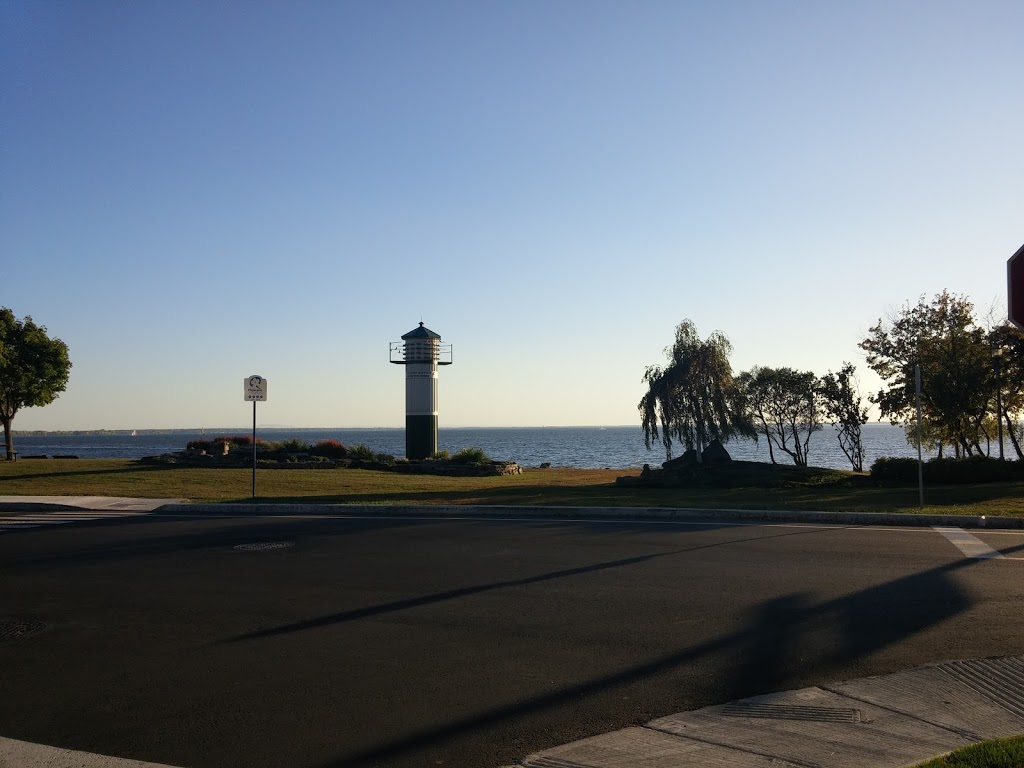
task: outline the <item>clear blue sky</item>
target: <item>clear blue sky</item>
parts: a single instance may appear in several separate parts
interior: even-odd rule
[[[878,387],[856,344],[880,315],[945,288],[1005,311],[1005,261],[1024,241],[1024,2],[1002,2],[725,2],[561,0],[430,2],[61,2],[0,0],[0,304],[33,318],[68,343],[74,365],[67,391],[52,405],[19,413],[15,429],[244,426],[252,415],[240,392],[243,377],[258,372],[270,383],[260,423],[299,426],[396,426],[404,423],[404,370],[387,362],[388,344],[423,321],[454,346],[455,364],[440,371],[441,425],[635,424],[645,366],[660,362],[678,321],[691,317],[703,335],[719,329],[732,339],[736,372],[757,364],[826,371],[853,361],[867,390]]]

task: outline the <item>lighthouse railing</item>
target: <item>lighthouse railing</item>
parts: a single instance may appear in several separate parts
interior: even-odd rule
[[[413,363],[435,363],[439,365],[449,365],[453,363],[452,345],[433,342],[398,342],[389,342],[389,362],[402,365]]]

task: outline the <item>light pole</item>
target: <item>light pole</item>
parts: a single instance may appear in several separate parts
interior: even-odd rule
[[[999,456],[1000,461],[1004,461],[1002,418],[1001,393],[1001,362],[1003,354],[1003,347],[996,347],[993,351],[993,356],[995,369],[997,393],[997,428]]]

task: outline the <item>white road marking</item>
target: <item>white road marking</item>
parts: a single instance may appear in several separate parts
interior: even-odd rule
[[[62,512],[28,513],[13,515],[0,515],[0,521],[12,521],[28,519],[39,519],[43,520],[56,519],[74,520],[77,519],[94,519],[98,517],[111,518],[134,516],[143,513],[133,512],[110,512],[97,510],[89,512]]]
[[[99,511],[84,511],[67,511],[14,515],[0,515],[0,534],[9,531],[79,522],[87,522],[137,516],[149,513],[143,512]]]
[[[940,533],[963,553],[966,557],[974,559],[1003,559],[1003,555],[975,536],[960,528],[935,527],[934,530]]]

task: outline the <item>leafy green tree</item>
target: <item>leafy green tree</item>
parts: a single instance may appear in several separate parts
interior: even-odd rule
[[[810,435],[821,428],[821,407],[817,397],[818,381],[813,372],[802,372],[789,368],[756,367],[739,375],[737,381],[756,433],[767,437],[771,462],[776,463],[775,448],[787,454],[797,466],[807,466]]]
[[[819,380],[819,392],[823,411],[825,416],[836,430],[840,447],[850,462],[854,471],[862,473],[864,461],[864,449],[860,427],[868,421],[868,409],[863,407],[856,376],[855,366],[845,361],[843,366],[838,373],[829,372]]]
[[[45,327],[36,325],[29,316],[19,321],[10,309],[2,307],[0,311],[0,421],[3,425],[7,460],[14,460],[12,421],[20,408],[46,406],[65,390],[71,365],[66,344],[59,339],[49,339]]]
[[[739,398],[739,393],[734,383],[729,357],[733,348],[724,333],[715,332],[705,340],[701,339],[693,322],[688,319],[677,325],[674,344],[664,350],[669,361],[665,367],[651,366],[647,368],[643,378],[649,389],[637,406],[641,413],[645,444],[649,450],[654,441],[660,440],[666,451],[667,458],[671,459],[673,444],[679,442],[688,450],[695,450],[699,461],[703,450],[714,440],[725,442],[734,437],[754,435]]]
[[[983,329],[975,323],[973,305],[967,298],[944,291],[929,302],[922,296],[915,307],[905,306],[903,310],[869,329],[869,336],[858,345],[867,352],[867,363],[889,386],[870,398],[893,423],[911,423],[915,413],[915,366],[920,364],[922,381],[922,414],[939,436],[939,442],[954,445],[957,455],[984,454],[980,445],[981,431],[991,395],[995,390],[990,349]]]

